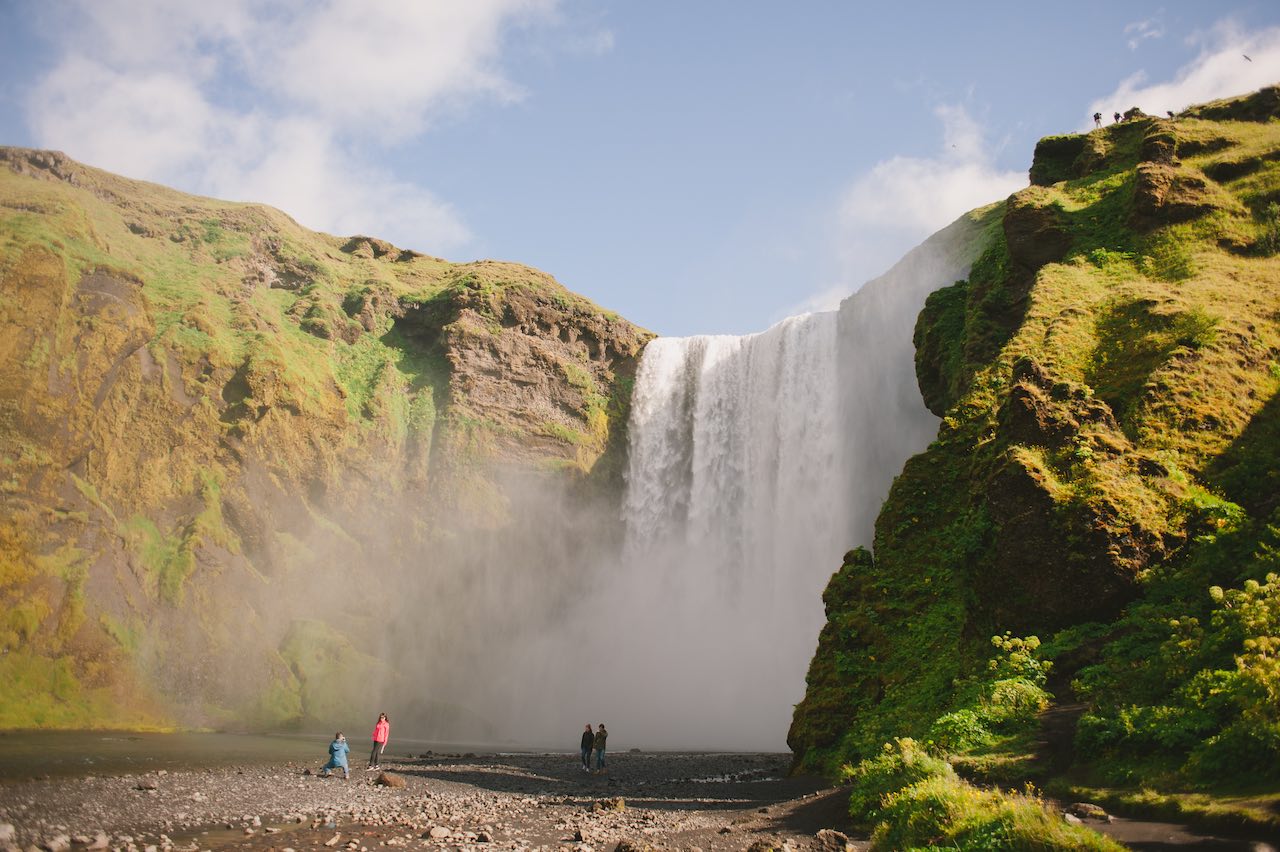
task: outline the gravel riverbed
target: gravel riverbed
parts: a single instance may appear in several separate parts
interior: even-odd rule
[[[371,850],[389,847],[464,850],[565,850],[569,852],[612,852],[618,847],[699,850],[819,849],[840,852],[866,843],[847,839],[846,795],[816,778],[786,778],[787,754],[611,754],[605,774],[584,773],[576,754],[427,755],[386,761],[383,773],[365,772],[356,761],[350,779],[319,777],[315,766],[287,763],[96,777],[31,779],[0,785],[0,849],[113,849],[155,852],[213,849],[297,849]]]

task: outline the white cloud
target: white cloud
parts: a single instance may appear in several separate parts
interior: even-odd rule
[[[417,131],[430,110],[449,100],[485,96],[511,102],[521,96],[520,88],[506,79],[497,64],[504,29],[552,8],[546,0],[470,0],[464,3],[398,3],[391,0],[331,0],[318,12],[295,17],[287,31],[289,38],[277,45],[259,44],[253,54],[254,73],[269,90],[353,130],[362,129],[370,133],[402,135]]]
[[[319,6],[299,0],[223,0],[217,3],[172,3],[167,0],[82,0],[48,13],[49,33],[64,54],[60,62],[36,83],[27,102],[27,116],[38,145],[60,149],[93,165],[195,192],[277,205],[307,226],[340,234],[366,231],[430,253],[448,253],[464,246],[471,236],[457,211],[431,194],[374,165],[365,152],[421,134],[442,111],[458,109],[480,99],[503,103],[521,98],[521,88],[506,78],[501,62],[504,46],[518,31],[555,19],[555,0],[472,0],[466,3],[398,3],[391,0],[328,0]]]
[[[1162,20],[1163,10],[1161,13],[1149,19],[1130,23],[1125,26],[1123,31],[1125,35],[1129,37],[1127,43],[1131,50],[1136,50],[1143,41],[1162,38],[1165,33]]]
[[[943,125],[941,152],[930,158],[896,156],[880,162],[853,182],[843,194],[839,210],[837,232],[839,262],[834,284],[795,307],[799,311],[831,309],[868,280],[885,271],[906,252],[968,210],[999,200],[1028,183],[1026,173],[1003,171],[995,167],[991,146],[985,139],[982,128],[963,106],[941,106],[934,110]]]
[[[1245,94],[1280,80],[1280,26],[1247,33],[1231,22],[1224,22],[1209,32],[1195,37],[1201,48],[1199,55],[1176,73],[1172,81],[1148,84],[1146,73],[1140,72],[1123,81],[1113,92],[1096,100],[1089,106],[1087,113],[1100,112],[1107,115],[1137,106],[1148,114],[1162,115],[1167,111],[1179,111],[1191,105],[1233,95]]]

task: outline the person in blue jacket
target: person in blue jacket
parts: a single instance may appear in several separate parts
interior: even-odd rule
[[[338,731],[329,746],[329,761],[322,768],[320,775],[327,778],[331,770],[342,768],[345,780],[350,778],[347,755],[350,750],[343,733]]]

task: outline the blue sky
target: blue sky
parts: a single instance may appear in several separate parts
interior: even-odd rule
[[[257,0],[206,3],[153,0],[0,0],[0,143],[60,149],[95,166],[205,194],[275,204],[309,227],[341,234],[364,232],[457,261],[493,257],[545,268],[567,286],[661,334],[743,333],[762,329],[792,312],[830,306],[953,217],[1022,186],[1037,138],[1087,127],[1093,109],[1159,111],[1280,81],[1280,6],[1273,3],[1107,3],[591,2],[572,0],[471,0],[465,3]]]

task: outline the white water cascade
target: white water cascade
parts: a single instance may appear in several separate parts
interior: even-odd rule
[[[871,544],[871,525],[892,480],[908,456],[925,448],[938,422],[924,407],[915,384],[912,328],[927,294],[966,275],[976,240],[966,221],[938,234],[834,311],[791,317],[757,335],[655,339],[645,349],[633,393],[625,515],[627,530],[623,575],[612,592],[623,605],[616,621],[634,641],[615,645],[614,658],[672,702],[644,721],[657,723],[671,745],[735,748],[783,748],[793,706],[803,696],[805,675],[824,617],[821,591],[849,548]]]

